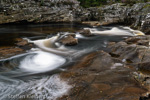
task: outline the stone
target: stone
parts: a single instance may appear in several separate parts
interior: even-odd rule
[[[123,90],[127,93],[135,94],[133,93],[142,94],[148,91],[145,89],[134,87],[128,87]]]
[[[100,26],[101,25],[99,21],[85,21],[81,23],[84,24],[92,26]]]
[[[50,22],[82,22],[86,24],[90,24],[92,26],[106,25],[115,24],[124,24],[129,25],[134,28],[139,29],[146,33],[147,35],[149,32],[149,27],[150,23],[149,16],[149,9],[150,2],[142,3],[138,3],[130,6],[122,3],[117,3],[100,7],[98,7],[84,8],[79,5],[80,3],[76,0],[59,0],[54,2],[53,0],[49,1],[45,1],[41,2],[40,0],[32,1],[32,2],[28,0],[23,0],[20,2],[17,0],[10,1],[4,0],[2,0],[0,8],[0,24],[11,23],[27,23],[31,22],[35,23]],[[12,2],[14,1],[18,3],[16,3]]]
[[[131,44],[136,43],[140,40],[143,40],[144,39],[145,41],[146,37],[144,36],[138,36],[134,37],[130,37],[125,40],[126,43]]]
[[[1,58],[0,59],[7,58],[17,54],[23,53],[25,51],[22,49],[17,47],[11,46],[7,47],[0,47],[0,54]]]
[[[29,43],[25,40],[21,38],[17,38],[14,40],[18,43],[15,44],[18,46],[24,46],[28,44]]]
[[[111,86],[107,84],[101,83],[99,84],[92,84],[93,87],[99,89],[99,91],[105,91],[111,89]]]
[[[61,43],[65,45],[70,46],[77,45],[78,43],[78,39],[74,38],[74,36],[70,35],[68,35],[64,37],[60,40],[58,41]]]
[[[68,70],[61,73],[61,77],[68,80],[69,84],[73,86],[72,88],[67,95],[63,96],[57,100],[82,100],[102,100],[100,99],[109,100],[117,100],[121,99],[126,100],[138,100],[142,94],[143,93],[147,92],[147,90],[142,87],[134,78],[130,76],[130,73],[133,71],[129,69],[121,66],[118,68],[113,70],[111,67],[114,64],[121,61],[115,59],[110,55],[106,52],[102,51],[96,51],[98,52],[91,53],[85,56],[78,60],[78,62],[72,66],[70,66]],[[121,44],[126,44],[122,42]]]
[[[90,31],[89,29],[85,29],[78,32],[84,36],[87,36],[88,37],[93,35]]]
[[[139,45],[149,46],[150,42],[149,40],[140,40],[136,43]]]

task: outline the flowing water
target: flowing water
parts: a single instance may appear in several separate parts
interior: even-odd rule
[[[15,43],[14,38],[25,38],[29,39],[29,42],[33,43],[38,47],[32,49],[26,53],[18,55],[5,59],[0,60],[0,100],[37,100],[54,100],[58,97],[60,97],[68,92],[71,87],[67,82],[63,80],[58,76],[61,71],[67,70],[67,67],[79,60],[77,59],[88,53],[99,50],[106,50],[107,43],[111,41],[115,42],[120,41],[129,36],[132,36],[133,33],[129,30],[125,28],[119,27],[115,27],[116,30],[114,30],[113,27],[98,27],[93,30],[99,31],[103,31],[110,34],[108,35],[100,34],[90,37],[85,37],[79,34],[77,31],[84,28],[91,28],[85,25],[75,24],[72,25],[68,24],[41,24],[37,25],[20,25],[0,26],[0,47],[7,46],[13,46]],[[66,34],[67,32],[77,32],[76,36],[79,40],[78,45],[74,46],[66,46],[59,44],[56,46],[52,46],[50,43],[57,44],[55,40],[58,37],[53,33],[61,33],[59,32]],[[113,32],[123,32],[126,34],[120,35],[113,35],[109,33],[113,30]]]

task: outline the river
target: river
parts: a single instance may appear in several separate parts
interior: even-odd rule
[[[65,81],[60,78],[59,74],[63,71],[68,69],[68,67],[79,61],[81,57],[92,52],[100,50],[108,51],[107,46],[108,42],[117,42],[123,40],[131,35],[112,35],[114,31],[115,33],[120,32],[131,33],[131,31],[119,26],[115,26],[116,30],[112,29],[115,27],[107,26],[103,26],[92,28],[108,34],[101,34],[99,35],[97,34],[91,37],[86,37],[79,34],[78,31],[84,28],[91,28],[90,26],[78,24],[58,23],[54,23],[52,24],[40,24],[18,25],[6,25],[0,26],[0,47],[7,46],[14,46],[15,44],[14,38],[26,38],[36,45],[35,47],[25,53],[13,56],[9,58],[3,59],[0,60],[0,100],[46,100],[54,100],[59,97],[63,95],[68,93],[72,86]],[[64,34],[68,32],[73,33],[71,32],[76,32],[76,37],[79,41],[77,45],[73,46],[65,46],[61,44],[55,47],[50,46],[46,46],[43,44],[46,39],[53,38],[56,34],[60,32]],[[112,33],[107,32],[112,30]]]

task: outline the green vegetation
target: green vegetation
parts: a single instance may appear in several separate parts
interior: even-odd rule
[[[107,0],[79,0],[81,5],[82,6],[86,8],[91,7],[100,6],[106,4],[107,4]]]
[[[41,6],[43,6],[44,2],[44,0],[41,0],[40,3]]]
[[[123,3],[127,4],[132,5],[136,3],[142,2],[146,2],[150,1],[150,0],[77,0],[80,1],[81,6],[86,7],[84,8],[93,7],[97,7],[108,4],[119,3]]]
[[[150,8],[150,4],[147,4],[143,7],[146,8]]]

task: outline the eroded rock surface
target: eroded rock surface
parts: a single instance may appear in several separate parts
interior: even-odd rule
[[[16,38],[15,41],[16,41],[16,45],[12,46],[4,46],[0,47],[0,59],[8,58],[9,57],[19,54],[26,52],[26,50],[28,50],[32,48],[34,46],[32,44],[28,44],[27,41],[21,38]]]
[[[141,86],[134,78],[132,75],[133,70],[126,68],[120,59],[112,57],[111,55],[103,51],[99,51],[90,54],[86,56],[80,61],[72,67],[69,70],[62,73],[61,72],[61,77],[69,80],[70,83],[73,87],[69,93],[69,95],[64,96],[59,100],[121,100],[139,100],[140,96],[148,91],[146,88],[142,87]]]
[[[81,22],[94,26],[102,25],[115,24],[121,23],[130,25],[132,27],[137,28],[143,31],[147,34],[149,34],[150,30],[149,31],[150,21],[150,17],[149,10],[150,2],[142,3],[138,3],[133,5],[129,5],[121,3],[118,3],[110,5],[106,5],[101,7],[97,7],[85,8],[81,7],[78,1],[76,0],[26,0],[1,0],[0,3],[0,24],[10,23],[15,22],[15,23],[28,22],[40,23],[45,22]],[[90,21],[95,21],[93,22],[89,22]],[[84,21],[88,21],[88,22],[84,22]]]
[[[84,30],[80,30],[79,33],[80,34],[84,36],[87,36],[88,37],[93,35],[90,31],[89,29],[82,29]]]
[[[75,34],[73,33],[71,34],[65,35],[63,38],[58,41],[59,42],[63,44],[64,45],[70,46],[77,45],[78,44],[78,40],[79,39],[75,38]]]

